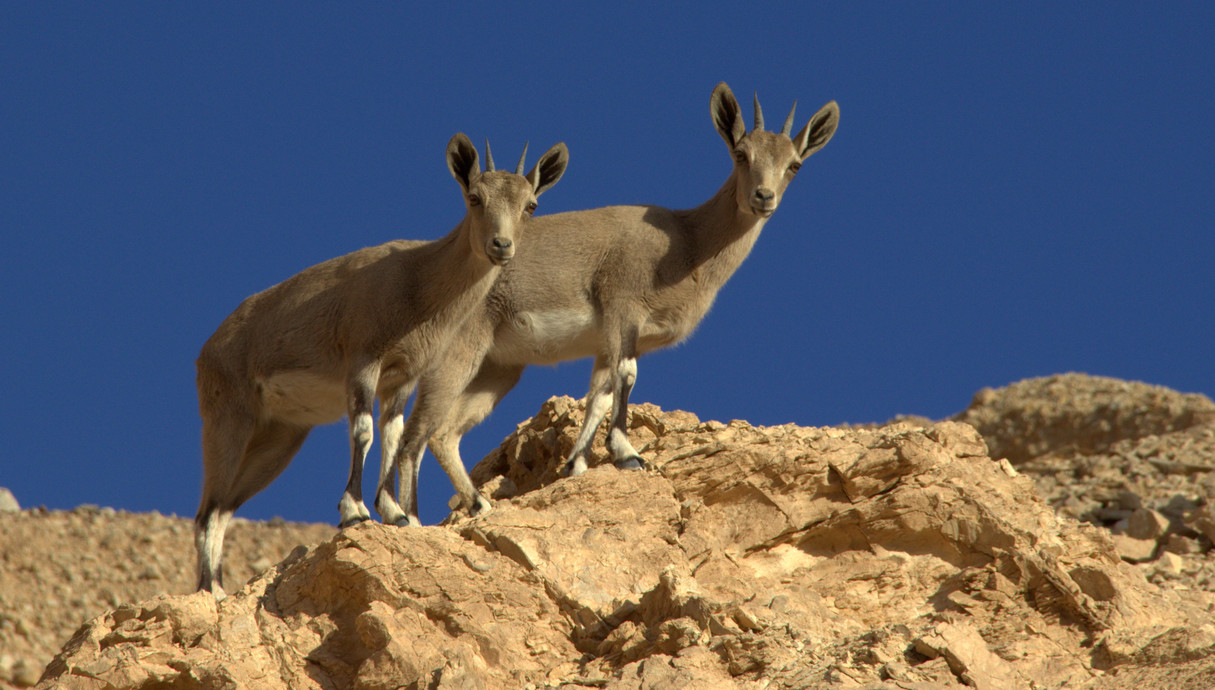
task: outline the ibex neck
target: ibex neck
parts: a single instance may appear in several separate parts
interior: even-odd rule
[[[469,304],[478,302],[482,299],[500,270],[484,256],[476,256],[476,250],[468,240],[469,222],[467,218],[447,235],[428,246],[429,255],[423,263],[426,283],[434,288],[423,291],[430,303],[423,306],[424,310],[433,315],[446,310],[455,312],[466,311],[471,308]]]
[[[737,200],[737,180],[732,175],[713,197],[698,207],[680,213],[692,243],[692,264],[708,278],[720,285],[741,265],[753,247],[766,220],[740,209]]]

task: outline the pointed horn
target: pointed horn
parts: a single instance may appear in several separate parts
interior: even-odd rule
[[[756,93],[754,97],[754,124],[753,131],[763,131],[764,126],[762,110]]]
[[[784,123],[781,134],[791,137],[791,131],[794,121],[794,114],[796,109],[797,101],[795,100],[788,116]]]
[[[521,176],[524,174],[524,170],[525,160],[528,148],[529,142],[525,142],[525,147],[524,145],[523,151],[516,167],[515,174]]]
[[[495,170],[495,167],[489,142],[487,137],[485,141],[486,155],[486,172],[490,172]]]

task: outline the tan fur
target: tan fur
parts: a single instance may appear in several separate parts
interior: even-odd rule
[[[654,206],[616,206],[536,218],[529,228],[529,240],[493,286],[484,304],[461,329],[461,335],[420,382],[417,401],[404,429],[402,456],[414,463],[412,476],[402,476],[414,497],[407,505],[411,521],[416,521],[416,470],[427,442],[474,515],[489,506],[473,489],[458,453],[459,438],[482,419],[515,384],[525,366],[595,356],[585,424],[565,470],[569,475],[584,472],[590,442],[609,405],[614,408],[608,445],[619,467],[642,466],[626,436],[627,402],[636,374],[636,356],[686,339],[709,310],[719,290],[745,259],[802,161],[829,141],[838,123],[838,105],[828,102],[795,137],[759,130],[747,133],[735,98],[723,82],[712,92],[711,114],[736,163],[730,177],[713,197],[695,209],[677,211]]]
[[[462,133],[448,143],[448,167],[463,189],[468,210],[462,222],[445,237],[432,242],[394,241],[323,262],[245,300],[206,342],[196,363],[200,411],[203,421],[204,484],[196,522],[199,586],[222,596],[222,548],[224,527],[233,512],[285,470],[312,427],[349,416],[352,448],[350,481],[340,506],[343,525],[369,518],[361,496],[361,472],[372,434],[370,417],[376,397],[381,404],[381,428],[400,427],[404,404],[422,371],[441,353],[467,317],[479,306],[502,269],[516,254],[515,237],[530,218],[538,196],[561,177],[569,157],[562,143],[549,150],[528,176],[480,169],[475,149]]]

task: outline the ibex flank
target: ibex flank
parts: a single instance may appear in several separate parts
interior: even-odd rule
[[[313,426],[334,422],[348,415],[352,453],[350,479],[339,505],[343,526],[370,518],[360,488],[363,464],[373,436],[372,409],[378,397],[384,465],[395,463],[405,403],[425,367],[440,354],[470,314],[479,307],[499,273],[517,253],[516,237],[531,220],[539,195],[560,179],[569,159],[564,143],[552,147],[524,177],[522,157],[515,172],[495,171],[487,146],[487,171],[481,173],[476,150],[464,134],[456,134],[447,145],[447,166],[463,191],[467,211],[462,221],[446,237],[430,242],[394,241],[323,262],[245,300],[206,342],[197,361],[197,381],[202,427],[204,474],[202,496],[195,523],[198,587],[223,598],[222,557],[224,532],[234,511],[286,469]],[[391,496],[383,496],[381,515],[398,505]]]
[[[686,339],[709,310],[718,291],[745,259],[803,161],[826,144],[836,131],[840,113],[834,100],[824,105],[798,134],[791,136],[794,115],[791,111],[780,133],[766,131],[757,98],[753,131],[747,133],[737,100],[724,82],[711,93],[711,117],[732,158],[734,167],[722,188],[703,205],[684,211],[651,206],[617,206],[538,217],[529,228],[529,240],[492,288],[483,307],[476,311],[440,360],[422,377],[414,407],[403,431],[403,458],[412,464],[412,472],[401,474],[401,495],[407,500],[408,522],[417,522],[417,469],[427,443],[456,486],[470,486],[459,453],[459,438],[484,418],[517,381],[526,366],[594,356],[585,421],[563,471],[571,476],[584,472],[595,430],[611,407],[612,413],[607,445],[618,468],[640,468],[645,465],[627,437],[627,403],[637,375],[637,356]],[[462,501],[476,513],[488,505],[479,494],[461,491]],[[381,490],[392,483],[381,475]]]

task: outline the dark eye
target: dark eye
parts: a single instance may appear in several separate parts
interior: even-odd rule
[[[531,215],[536,211],[537,207],[537,202],[530,202],[526,208],[526,214]]]
[[[477,206],[481,205],[481,200],[479,196],[475,194],[469,194],[467,198],[468,204],[470,207]]]
[[[801,162],[795,162],[790,165],[788,169],[791,174],[796,174],[801,166]]]
[[[746,163],[746,156],[744,152],[740,150],[735,150],[733,156],[735,161],[742,163]]]

